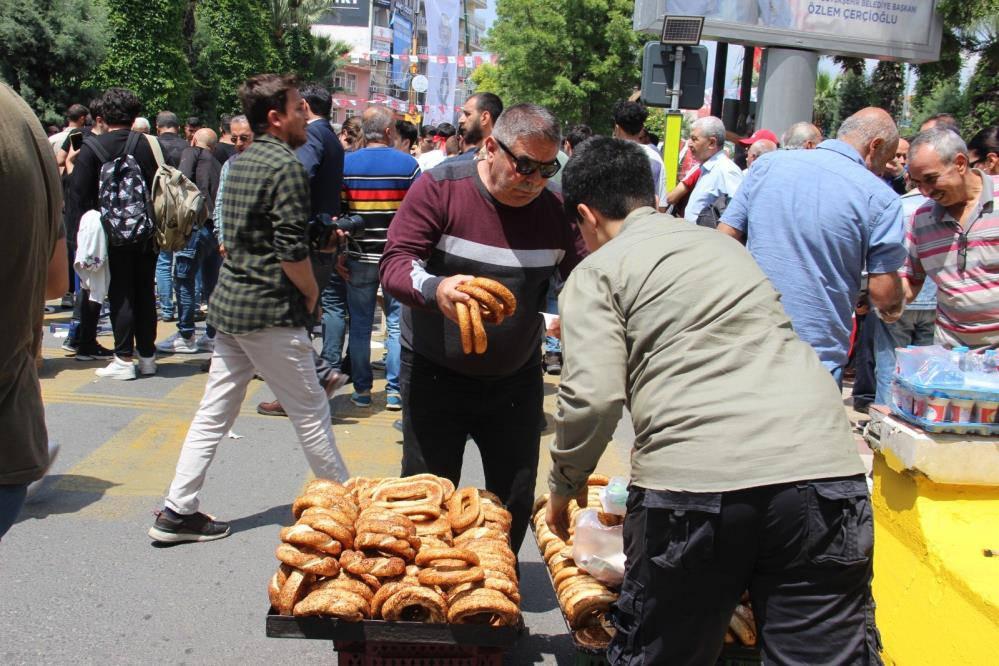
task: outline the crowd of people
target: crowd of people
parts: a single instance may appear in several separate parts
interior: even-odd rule
[[[18,312],[13,355],[4,358],[0,420],[23,440],[20,458],[0,469],[0,535],[15,517],[27,484],[43,474],[48,460],[33,360],[39,344],[39,319],[20,320],[80,276],[71,296],[75,323],[63,347],[81,361],[107,360],[96,375],[121,381],[156,373],[156,354],[212,351],[205,392],[186,436],[172,483],[149,534],[156,542],[207,541],[228,536],[230,525],[199,511],[199,495],[220,440],[231,429],[253,375],[262,375],[277,399],[257,406],[261,413],[289,418],[315,476],[343,481],[349,476],[331,430],[330,396],[352,381],[351,401],[360,408],[372,407],[373,366],[385,367],[385,408],[401,411],[401,475],[429,472],[458,482],[468,437],[482,454],[486,485],[512,512],[511,545],[516,553],[525,537],[534,496],[543,426],[543,373],[561,374],[547,520],[553,531],[566,538],[569,500],[585,501],[587,482],[627,406],[636,433],[625,531],[626,569],[609,657],[613,664],[714,663],[734,607],[747,588],[755,607],[764,654],[775,663],[880,663],[871,592],[873,528],[868,485],[839,396],[847,363],[876,377],[874,401],[885,401],[895,345],[939,343],[981,349],[999,346],[999,211],[999,149],[995,126],[963,141],[952,117],[935,117],[906,139],[886,111],[867,107],[844,121],[833,139],[806,121],[792,126],[780,137],[764,128],[739,138],[716,117],[697,118],[681,151],[683,180],[668,190],[663,158],[641,102],[621,100],[613,109],[613,137],[598,136],[582,124],[568,129],[543,106],[504,103],[493,93],[474,94],[463,105],[458,125],[415,126],[377,105],[333,127],[330,91],[283,75],[260,74],[239,88],[243,114],[224,119],[219,132],[165,110],[155,115],[152,131],[134,92],[112,87],[88,105],[68,108],[66,128],[46,138],[23,102],[3,86],[0,138],[22,151],[16,167],[32,176],[28,184],[4,176],[3,188],[19,206],[8,224],[33,263],[8,265],[36,307]],[[179,250],[162,249],[147,205],[172,166],[203,196],[205,211]],[[460,287],[477,276],[498,280],[515,296],[518,308],[489,330],[485,353],[465,353],[456,305],[471,299]],[[371,339],[380,294],[387,332],[384,358],[371,360]],[[96,343],[104,298],[109,303],[114,349]],[[157,319],[176,322],[177,333],[156,342]],[[15,418],[27,399],[34,420]],[[199,317],[206,316],[206,333],[195,336]],[[562,313],[550,326],[539,313]]]

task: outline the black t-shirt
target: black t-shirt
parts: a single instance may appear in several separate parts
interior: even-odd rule
[[[182,152],[190,145],[188,141],[181,137],[175,132],[164,132],[157,137],[163,152],[164,159],[168,165],[179,168]]]
[[[213,153],[219,164],[223,164],[232,156],[236,154],[236,147],[232,144],[218,142],[214,148]]]
[[[71,145],[71,137],[75,134],[83,133],[84,141],[87,137],[94,136],[91,127],[84,127],[82,128],[74,128],[69,131],[61,146],[62,150],[68,153]]]

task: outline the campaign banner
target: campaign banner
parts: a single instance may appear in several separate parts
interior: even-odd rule
[[[413,37],[413,21],[397,11],[392,14],[392,56],[391,81],[397,86],[401,87],[405,85],[408,75],[408,63]],[[405,61],[400,56],[406,56]]]
[[[436,125],[443,122],[454,123],[454,103],[457,74],[457,62],[448,62],[448,56],[454,57],[458,56],[460,0],[425,0],[424,4],[426,15],[428,42],[428,52],[437,56],[437,61],[431,59],[427,64],[427,74],[429,85],[426,101],[431,110],[427,115],[425,123]]]
[[[323,14],[317,23],[322,25],[343,26],[369,26],[371,4],[371,0],[330,0],[329,10]]]
[[[939,58],[942,23],[935,10],[936,0],[636,0],[633,24],[636,30],[655,34],[661,26],[663,16],[702,16],[706,19],[702,38],[761,46],[780,46],[813,50],[821,53],[876,57],[913,62],[927,62]]]

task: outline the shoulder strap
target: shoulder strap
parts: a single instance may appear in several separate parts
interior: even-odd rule
[[[84,144],[90,146],[90,147],[102,164],[109,162],[111,158],[107,151],[101,146],[95,136],[85,137]]]
[[[161,147],[157,138],[149,134],[144,134],[152,151],[158,167],[163,165],[164,161],[164,158]]]
[[[130,155],[134,156],[134,152],[139,140],[140,133],[130,131],[128,139],[127,139],[124,151],[124,155]]]

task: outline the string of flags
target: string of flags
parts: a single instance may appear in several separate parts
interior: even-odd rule
[[[352,52],[349,57],[354,64],[363,60],[379,59],[383,61],[391,59],[405,63],[428,62],[434,62],[440,64],[461,64],[467,68],[477,67],[484,63],[498,64],[498,55],[486,53],[482,54],[458,56],[454,55],[424,54],[413,55],[405,54],[393,54],[385,50],[363,52]]]
[[[405,101],[387,97],[381,97],[367,100],[361,99],[339,99],[334,97],[332,101],[334,105],[339,108],[363,108],[371,104],[385,105],[394,110],[404,113],[428,113],[435,110],[441,113],[447,113],[450,105],[410,104]],[[454,106],[453,111],[460,112],[461,106]]]

